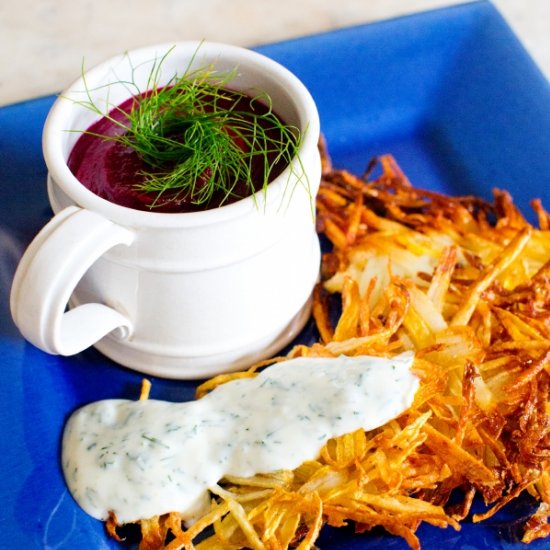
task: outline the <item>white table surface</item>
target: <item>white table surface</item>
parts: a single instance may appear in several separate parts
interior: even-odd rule
[[[89,67],[111,56],[135,47],[187,39],[215,40],[245,46],[251,46],[379,20],[457,3],[450,0],[13,0],[0,0],[0,106],[60,91],[78,77],[82,62]],[[550,78],[550,0],[494,0],[494,4],[506,19],[544,73]]]

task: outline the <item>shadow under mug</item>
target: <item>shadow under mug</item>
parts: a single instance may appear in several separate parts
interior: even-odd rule
[[[300,81],[284,67],[256,52],[233,46],[204,42],[183,42],[136,50],[109,60],[88,72],[57,99],[48,116],[43,132],[43,151],[48,170],[48,194],[55,216],[37,235],[24,254],[16,271],[11,294],[11,312],[16,325],[27,340],[50,354],[73,355],[92,345],[121,365],[155,376],[185,379],[203,378],[222,372],[239,369],[277,353],[299,333],[310,315],[310,296],[318,276],[320,259],[319,241],[315,231],[314,204],[322,169],[318,151],[319,119],[314,100]],[[219,208],[191,213],[165,213],[135,210],[114,204],[92,193],[75,178],[67,166],[68,156],[81,131],[87,129],[99,116],[78,103],[86,90],[105,111],[130,97],[125,81],[131,77],[144,92],[153,65],[173,47],[163,61],[160,86],[189,65],[198,68],[214,63],[220,71],[239,69],[231,86],[253,95],[259,91],[269,93],[275,110],[286,123],[298,127],[302,136],[297,157],[263,192]]]

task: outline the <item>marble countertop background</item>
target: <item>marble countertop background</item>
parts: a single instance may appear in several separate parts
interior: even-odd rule
[[[88,67],[125,50],[156,43],[190,39],[214,40],[245,46],[251,46],[379,20],[459,3],[445,0],[63,0],[0,0],[0,11],[0,106],[60,91],[78,77],[83,59]],[[495,4],[545,74],[550,78],[550,0],[493,0]]]

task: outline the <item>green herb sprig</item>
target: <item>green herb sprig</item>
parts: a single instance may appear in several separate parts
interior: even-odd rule
[[[94,102],[87,86],[87,100],[79,102],[110,120],[119,130],[113,135],[94,134],[103,139],[112,140],[132,149],[149,169],[143,172],[143,180],[135,186],[138,191],[156,194],[156,199],[150,204],[150,208],[163,204],[166,200],[187,202],[207,208],[214,199],[220,206],[244,195],[252,195],[259,190],[253,175],[253,164],[263,167],[259,187],[265,192],[276,167],[290,165],[292,174],[300,181],[305,175],[292,172],[292,160],[297,154],[301,138],[297,127],[285,125],[272,110],[271,98],[265,93],[251,98],[242,92],[228,88],[237,74],[237,69],[220,73],[213,65],[191,70],[193,58],[181,76],[176,75],[164,86],[159,85],[162,64],[171,50],[153,65],[147,84],[147,90],[135,93],[136,84],[132,81],[126,83],[135,99],[129,112],[116,107],[108,113],[102,113]],[[240,99],[248,103],[250,109],[242,110],[238,108]],[[264,104],[264,109],[254,109],[256,102]],[[236,187],[245,183],[246,193]],[[113,116],[114,111],[124,116]]]

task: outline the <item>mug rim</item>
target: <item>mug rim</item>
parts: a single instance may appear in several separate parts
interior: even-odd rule
[[[216,54],[220,57],[226,54],[238,64],[241,59],[254,67],[270,72],[284,87],[291,97],[300,117],[305,121],[304,128],[300,128],[302,138],[298,151],[288,166],[264,189],[230,204],[194,212],[156,212],[139,210],[117,204],[97,195],[82,184],[73,174],[68,166],[62,150],[61,132],[67,131],[62,123],[75,104],[71,98],[84,84],[83,76],[79,77],[60,94],[49,111],[42,134],[43,155],[52,181],[58,186],[80,207],[95,211],[116,222],[128,226],[161,227],[184,227],[205,225],[243,216],[255,211],[262,211],[268,203],[278,199],[283,200],[293,164],[300,172],[299,159],[301,154],[317,147],[320,130],[320,121],[316,105],[309,91],[296,75],[276,61],[251,49],[219,42],[191,40],[164,43],[133,49],[125,53],[113,56],[85,71],[86,78],[92,77],[128,57],[140,59],[158,59],[160,51],[176,50],[194,52],[200,48],[202,52]],[[311,201],[314,201],[317,183],[309,181]]]

